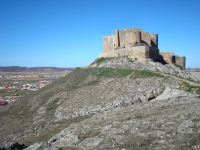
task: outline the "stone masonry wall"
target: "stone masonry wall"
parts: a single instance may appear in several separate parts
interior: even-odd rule
[[[151,37],[149,32],[142,32],[142,40],[141,38],[142,42],[147,43],[150,47],[151,45]]]
[[[127,29],[123,30],[118,30],[119,32],[119,47],[124,48],[125,48],[125,34],[128,32],[139,32],[137,31],[143,32],[143,29]]]
[[[149,47],[147,46],[134,46],[136,47],[131,47],[124,49],[112,51],[106,52],[108,53],[103,53],[99,55],[100,59],[102,57],[114,57],[123,56],[127,56],[132,59],[138,59],[136,60],[147,61],[145,60],[149,58]]]
[[[151,46],[154,47],[158,48],[158,34],[150,34],[151,38]]]
[[[126,32],[125,35],[125,46],[126,48],[134,46],[137,40],[137,43],[141,43],[141,32],[137,31],[138,32]]]
[[[161,52],[160,54],[162,58],[160,59],[163,59],[166,63],[173,64],[174,62],[173,58],[174,54],[174,52]]]
[[[125,46],[125,34],[124,30],[119,30],[119,47],[124,48]]]
[[[175,56],[175,62],[176,64],[181,66],[183,69],[184,71],[185,69],[185,62],[186,58],[185,57]]]
[[[149,56],[149,58],[155,61],[158,61],[160,59],[159,56],[159,49],[154,47],[150,47]]]
[[[137,59],[143,61],[148,60],[158,61],[170,64],[176,63],[178,65],[182,66],[183,69],[185,69],[185,57],[175,56],[174,57],[174,52],[163,52],[159,53],[158,44],[158,34],[151,34],[148,32],[143,32],[143,29],[127,29],[123,30],[116,30],[115,32],[115,36],[107,36],[103,37],[103,39],[104,53],[99,55],[99,57],[110,57],[127,56],[131,58],[132,59]],[[138,44],[136,47],[135,44],[136,40]],[[147,44],[142,44],[142,43],[146,43]]]
[[[114,49],[115,40],[115,36],[113,35],[114,36],[109,36],[103,37],[103,43],[104,53],[111,51],[115,50]]]

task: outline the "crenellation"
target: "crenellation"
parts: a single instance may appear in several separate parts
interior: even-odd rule
[[[174,64],[180,65],[184,70],[185,68],[185,57],[176,56],[175,57],[174,52],[159,52],[158,45],[158,34],[152,34],[148,32],[143,32],[143,29],[133,29],[127,28],[129,29],[121,30],[116,30],[115,32],[115,36],[107,36],[103,37],[103,41],[104,53],[99,55],[99,57],[110,57],[127,56],[131,58],[132,59],[140,61],[158,61],[163,63]]]

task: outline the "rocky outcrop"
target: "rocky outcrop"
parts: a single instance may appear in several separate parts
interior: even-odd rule
[[[115,58],[104,60],[106,61],[101,62],[101,64],[97,66],[97,65],[94,64],[90,66],[94,66],[100,68],[121,68],[126,69],[141,70],[145,70],[149,71],[165,73],[175,76],[181,77],[187,79],[194,80],[192,81],[198,82],[198,79],[195,77],[190,73],[186,71],[182,70],[174,65],[166,64],[164,65],[158,62],[153,62],[149,61],[143,62],[138,61],[130,62],[130,59],[126,57],[115,57]]]
[[[145,70],[161,72],[165,71],[172,74],[174,72],[180,75],[181,71],[176,71],[177,68],[173,66],[159,66],[162,64],[151,62],[129,62],[128,58],[122,57],[107,60],[87,69],[78,69],[73,71],[68,75],[45,87],[25,97],[18,101],[0,109],[2,116],[2,123],[0,127],[0,147],[6,145],[7,141],[18,141],[29,145],[28,150],[36,149],[34,150],[83,149],[127,149],[198,149],[200,146],[199,140],[200,126],[200,95],[191,93],[184,91],[185,85],[182,81],[171,77],[166,77],[156,74],[147,75],[137,74],[135,70]],[[121,69],[130,69],[128,74],[121,76],[107,72],[107,75],[101,73],[109,70],[117,73]],[[183,76],[189,76],[189,73],[183,71]],[[117,69],[107,69],[105,68],[119,68]]]
[[[48,142],[52,146],[48,149],[62,148],[63,147],[75,149],[118,149],[116,148],[125,149],[180,149],[184,148],[191,149],[199,148],[200,146],[198,142],[200,129],[199,127],[200,117],[199,109],[200,105],[198,95],[190,94],[184,91],[167,88],[165,94],[165,91],[156,99],[144,104],[139,103],[125,107],[119,107],[98,113],[95,114],[87,120],[71,125],[58,134],[51,138]],[[168,98],[160,99],[167,93],[176,94],[176,96],[168,96]]]
[[[125,149],[143,149],[147,148],[154,149],[179,149],[184,147],[193,148],[199,148],[198,142],[194,142],[192,137],[197,137],[200,131],[199,125],[200,117],[199,109],[200,103],[199,104],[200,96],[196,94],[189,93],[179,89],[182,84],[181,81],[171,78],[164,79],[162,78],[143,78],[133,80],[129,77],[121,79],[115,79],[105,78],[101,80],[100,84],[89,87],[80,89],[74,92],[74,94],[66,93],[55,95],[55,100],[58,96],[62,99],[69,99],[58,107],[55,114],[58,120],[65,118],[73,117],[76,118],[76,116],[92,114],[92,116],[86,120],[73,124],[63,130],[58,134],[54,136],[48,141],[50,150],[61,148],[74,149],[114,149],[118,148]],[[86,83],[92,80],[91,78],[83,82]],[[69,113],[73,111],[73,115]],[[67,95],[70,97],[63,97]],[[84,107],[80,108],[82,104]],[[78,109],[74,110],[73,107]]]

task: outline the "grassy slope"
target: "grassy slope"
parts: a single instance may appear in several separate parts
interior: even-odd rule
[[[90,83],[84,84],[80,86],[90,86],[94,84],[98,84],[100,78],[105,77],[111,77],[118,78],[125,77],[131,74],[131,76],[135,78],[142,77],[154,77],[152,76],[162,77],[162,75],[146,71],[121,70],[119,69],[90,68],[88,69],[77,69],[73,71],[66,76],[43,88],[37,91],[29,93],[28,96],[24,97],[21,99],[4,107],[1,107],[0,112],[2,116],[2,120],[1,129],[5,129],[0,132],[0,138],[2,134],[3,135],[8,135],[12,134],[23,133],[27,129],[38,127],[39,125],[42,129],[48,121],[50,125],[54,125],[54,117],[55,109],[60,105],[56,105],[57,101],[54,101],[50,103],[46,104],[47,100],[55,94],[60,92],[67,91],[72,91],[75,89],[79,88],[78,84],[85,80],[89,76],[96,76],[97,80]],[[40,136],[34,136],[23,141],[24,142],[29,145],[37,141],[43,141],[52,136],[58,132],[62,129],[74,122],[80,121],[86,117],[79,117],[81,118],[75,118],[71,120],[67,120],[59,122],[58,123],[60,126],[54,130],[50,132],[51,131],[42,131]],[[37,116],[37,110],[42,106],[46,106],[46,111],[45,116],[45,120],[36,125],[33,125],[33,118]],[[32,111],[30,111],[32,105],[36,105],[38,102],[38,106]],[[90,116],[86,116],[87,119]],[[7,140],[13,140],[8,138]]]

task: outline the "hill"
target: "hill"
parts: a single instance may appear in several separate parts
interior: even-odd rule
[[[74,149],[194,149],[200,146],[200,138],[199,134],[200,130],[200,114],[199,110],[200,106],[200,88],[197,86],[193,86],[181,80],[183,78],[194,82],[198,85],[198,80],[189,73],[184,71],[172,65],[163,65],[159,63],[149,62],[135,62],[126,57],[118,57],[120,58],[99,59],[86,68],[78,68],[74,70],[66,76],[39,90],[31,93],[14,103],[0,108],[1,117],[0,136],[0,147],[7,147],[14,142],[23,143],[29,147],[27,149]],[[174,75],[180,78],[175,78],[168,75]]]

